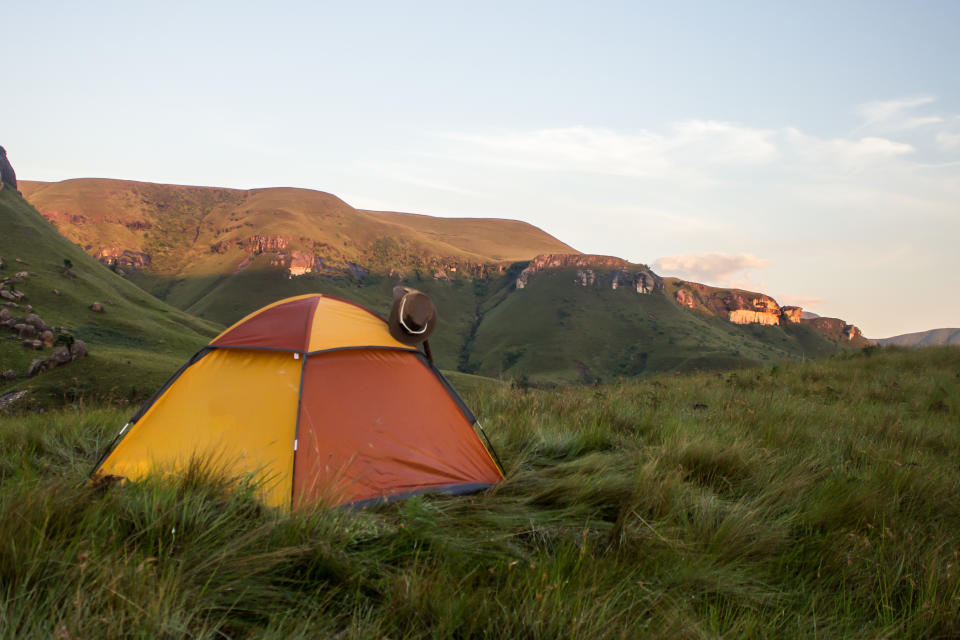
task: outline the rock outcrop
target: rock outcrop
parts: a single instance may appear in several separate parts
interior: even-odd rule
[[[780,324],[782,315],[780,305],[772,298],[764,294],[738,290],[720,289],[694,282],[679,282],[673,297],[680,305],[690,309],[698,309],[724,318],[736,324],[760,324],[776,326]]]
[[[17,190],[17,180],[15,172],[7,157],[5,149],[0,145],[0,185],[7,185]]]
[[[530,277],[540,272],[576,268],[574,282],[581,286],[604,286],[615,290],[624,286],[642,294],[648,294],[663,288],[663,280],[645,265],[632,263],[616,257],[584,254],[543,254],[534,258],[519,275],[516,281],[516,289],[523,289],[528,285]]]
[[[259,254],[266,252],[276,252],[285,250],[290,245],[290,238],[280,235],[255,235],[247,238],[242,243],[243,248],[249,253]]]
[[[309,273],[315,270],[319,271],[323,266],[322,260],[309,253],[295,250],[291,252],[290,264],[288,268],[290,276],[297,276]]]
[[[85,343],[81,340],[74,340],[69,346],[65,345],[57,346],[53,351],[50,356],[44,359],[36,359],[32,361],[27,370],[27,377],[32,377],[42,372],[68,364],[73,361],[80,358],[86,357],[88,353]]]
[[[808,319],[803,321],[803,323],[829,338],[839,343],[844,344],[861,347],[870,345],[873,342],[863,336],[859,328],[838,318],[820,317]]]
[[[94,256],[98,261],[109,266],[115,264],[119,267],[124,267],[132,270],[145,268],[151,264],[151,258],[149,254],[141,252],[115,247],[101,247]]]
[[[784,322],[800,323],[803,316],[803,309],[798,306],[785,306],[781,308],[781,316]]]

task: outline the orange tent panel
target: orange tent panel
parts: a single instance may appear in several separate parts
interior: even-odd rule
[[[500,470],[474,431],[471,422],[434,372],[414,353],[397,351],[349,350],[310,356],[306,361],[294,474],[295,502],[323,500],[336,504],[352,502],[411,491],[498,483],[502,478]]]

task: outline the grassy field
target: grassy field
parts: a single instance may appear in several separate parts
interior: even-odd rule
[[[368,511],[322,510],[284,514],[260,507],[249,488],[237,489],[201,468],[174,483],[157,480],[96,492],[83,483],[92,462],[127,414],[107,407],[2,417],[0,432],[0,637],[332,638],[957,638],[960,629],[960,349],[871,349],[822,360],[715,374],[694,374],[606,386],[540,390],[504,385],[467,375],[454,378],[485,425],[507,468],[507,481],[488,493],[464,498],[418,498]]]

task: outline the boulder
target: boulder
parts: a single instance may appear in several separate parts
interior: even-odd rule
[[[88,356],[88,351],[84,341],[77,339],[70,346],[70,352],[72,359],[76,359]]]
[[[25,323],[30,325],[34,327],[38,332],[43,332],[49,329],[48,325],[37,315],[30,312],[27,317]]]
[[[30,314],[33,310],[33,309],[32,305],[26,304],[23,308],[24,313],[26,313]]]
[[[32,338],[36,334],[36,330],[33,326],[26,324],[21,323],[14,326],[15,331],[16,331],[19,338],[24,339]]]
[[[49,329],[42,332],[40,336],[40,339],[43,343],[45,347],[49,347],[53,346],[55,338],[54,333]]]
[[[10,319],[13,316],[7,308],[0,308],[0,321],[6,320]]]
[[[34,350],[42,350],[44,344],[39,340],[24,340],[22,344],[26,348],[30,348]]]
[[[103,313],[104,309],[103,305],[99,302],[95,302],[90,305],[90,310],[99,313]]]
[[[60,296],[62,295],[60,290],[55,288],[53,291],[56,296]]]
[[[25,271],[21,271],[16,273],[15,273],[13,277],[18,280],[25,280],[29,278],[30,276],[29,272]]]
[[[70,350],[64,346],[57,346],[53,352],[47,359],[50,368],[69,363],[72,359]]]
[[[46,366],[46,361],[41,359],[34,359],[30,364],[27,369],[26,373],[27,377],[32,377],[45,370]]]
[[[0,378],[8,381],[17,379],[18,375],[16,371],[12,369],[9,369],[0,374]]]

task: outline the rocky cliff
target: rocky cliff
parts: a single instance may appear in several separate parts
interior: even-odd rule
[[[759,293],[740,290],[718,288],[668,277],[665,281],[667,290],[678,304],[686,308],[715,315],[737,324],[760,324],[774,326],[793,324],[808,326],[833,341],[845,345],[861,347],[872,343],[864,337],[857,327],[837,318],[825,318],[806,312],[799,306],[780,306],[772,297]]]
[[[802,321],[804,324],[812,328],[831,339],[839,343],[857,347],[863,347],[874,343],[863,336],[859,328],[854,325],[850,324],[839,318],[819,317]]]
[[[611,256],[578,254],[542,254],[535,257],[519,275],[515,283],[518,290],[527,287],[530,277],[541,272],[577,268],[574,282],[581,286],[603,286],[615,290],[622,287],[630,288],[638,293],[647,294],[663,289],[663,280],[645,265],[629,263],[625,260]]]
[[[0,189],[4,185],[8,185],[14,189],[18,189],[16,174],[7,157],[5,149],[0,145]]]
[[[785,319],[783,311],[773,298],[764,294],[739,290],[717,288],[697,283],[671,279],[673,295],[678,304],[690,309],[701,310],[724,318],[736,324],[749,324],[780,325]],[[795,317],[796,313],[791,309],[786,319]]]

